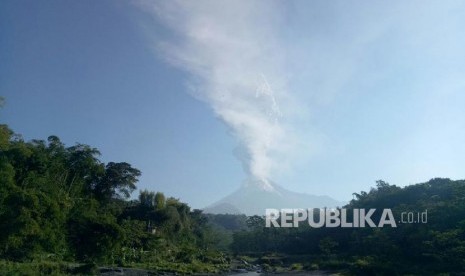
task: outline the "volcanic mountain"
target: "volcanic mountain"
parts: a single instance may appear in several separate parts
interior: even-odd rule
[[[258,215],[264,215],[266,208],[282,209],[285,208],[321,208],[326,207],[330,208],[345,205],[346,203],[335,200],[328,196],[320,196],[294,192],[286,189],[274,183],[265,183],[260,180],[249,179],[236,191],[204,209],[204,213],[221,214],[235,214]]]

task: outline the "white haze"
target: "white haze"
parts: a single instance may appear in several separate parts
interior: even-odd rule
[[[230,129],[241,145],[235,152],[244,165],[248,174],[263,181],[250,181],[272,190],[268,181],[272,178],[288,188],[326,194],[342,198],[380,178],[401,185],[423,181],[436,177],[462,178],[465,149],[462,145],[465,138],[465,111],[462,107],[465,100],[465,51],[465,4],[461,1],[416,1],[402,2],[372,1],[368,3],[357,1],[213,1],[153,1],[141,2],[142,10],[152,15],[158,23],[149,26],[157,54],[187,73],[192,94],[208,104],[214,112]],[[292,170],[282,171],[283,164],[292,166]]]
[[[280,18],[275,11],[279,11],[274,4],[254,1],[156,1],[158,2],[142,2],[143,9],[150,12],[164,25],[174,33],[171,37],[157,40],[155,49],[172,64],[190,73],[192,77],[190,81],[193,95],[209,104],[215,113],[227,126],[240,143],[240,148],[234,152],[241,161],[247,174],[258,181],[252,181],[267,190],[274,190],[269,181],[271,172],[278,168],[276,159],[285,160],[286,153],[290,152],[286,142],[292,139],[289,134],[290,130],[283,122],[282,118],[286,115],[279,106],[284,103],[288,109],[290,100],[286,87],[284,69],[285,53],[277,41],[275,35]]]

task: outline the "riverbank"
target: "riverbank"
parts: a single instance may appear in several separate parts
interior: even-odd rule
[[[182,267],[174,265],[174,268],[166,269],[156,269],[150,268],[143,264],[139,264],[133,267],[103,266],[98,266],[94,264],[82,264],[62,262],[50,262],[46,261],[36,262],[15,262],[0,260],[0,271],[6,275],[99,275],[104,275],[108,276],[113,275],[143,276],[148,275],[195,275],[199,276],[204,275],[218,275],[231,276],[239,275],[243,276],[274,275],[312,276],[343,275],[338,273],[324,270],[314,270],[310,271],[298,270],[294,267],[267,267],[271,270],[266,271],[259,265],[254,265],[247,268],[239,268],[233,263],[239,260],[234,260],[229,267],[222,266],[218,267],[210,267],[202,271],[199,266],[193,268],[191,264],[186,264]]]

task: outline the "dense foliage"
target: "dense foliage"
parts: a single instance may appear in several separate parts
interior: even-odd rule
[[[447,179],[433,179],[428,182],[402,188],[380,181],[369,192],[353,193],[354,198],[345,208],[349,210],[360,208],[391,209],[397,219],[404,212],[427,212],[427,223],[397,223],[397,227],[370,228],[312,228],[303,222],[299,228],[266,228],[264,217],[239,215],[205,215],[199,210],[193,210],[186,204],[159,192],[141,191],[137,200],[131,200],[130,195],[134,191],[141,172],[125,162],[100,162],[98,150],[87,145],[79,144],[67,147],[55,136],[50,136],[47,141],[39,140],[25,141],[5,125],[0,126],[0,270],[16,272],[46,273],[53,271],[70,272],[68,264],[112,264],[122,266],[138,266],[160,271],[174,271],[184,273],[225,271],[232,267],[255,268],[279,272],[279,267],[291,270],[332,269],[354,275],[434,275],[444,273],[459,275],[465,270],[465,181],[454,181]],[[373,220],[380,219],[378,213]]]
[[[169,269],[174,263],[179,262],[178,270],[182,270],[182,265],[196,263],[208,263],[213,260],[220,264],[225,262],[223,255],[209,249],[212,243],[206,223],[208,219],[198,210],[191,210],[189,206],[174,198],[167,198],[161,193],[142,191],[138,200],[130,200],[131,193],[135,190],[140,171],[125,162],[110,162],[105,164],[98,159],[100,154],[98,150],[87,145],[78,144],[67,148],[57,136],[50,136],[47,141],[40,140],[24,141],[20,136],[15,134],[5,125],[0,125],[0,258],[16,262],[43,259],[54,261],[89,262],[125,265],[136,263],[148,263],[157,269]]]
[[[345,208],[349,210],[360,208],[392,209],[398,227],[366,228],[311,228],[305,222],[298,228],[266,228],[263,217],[253,217],[248,220],[254,226],[248,231],[235,232],[232,248],[237,254],[247,253],[252,256],[275,255],[280,261],[297,259],[303,262],[308,268],[315,267],[343,270],[349,273],[359,275],[403,275],[407,274],[420,275],[436,275],[442,273],[450,273],[457,275],[465,271],[465,181],[454,181],[447,179],[433,179],[428,182],[401,188],[382,181],[377,181],[377,187],[368,192],[354,193],[354,198]],[[418,213],[424,213],[427,209],[427,222],[401,223],[402,214],[414,213],[415,221]],[[372,217],[374,222],[379,220],[379,214]]]

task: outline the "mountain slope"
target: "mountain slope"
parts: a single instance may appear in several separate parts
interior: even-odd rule
[[[272,185],[273,189],[271,190],[267,190],[261,189],[262,185],[258,185],[257,181],[251,181],[249,180],[236,191],[204,209],[205,213],[219,214],[222,213],[236,214],[241,213],[248,215],[264,215],[266,208],[282,209],[283,208],[310,208],[333,207],[345,205],[345,203],[335,200],[327,196],[321,196],[299,193],[287,190],[275,184]]]

